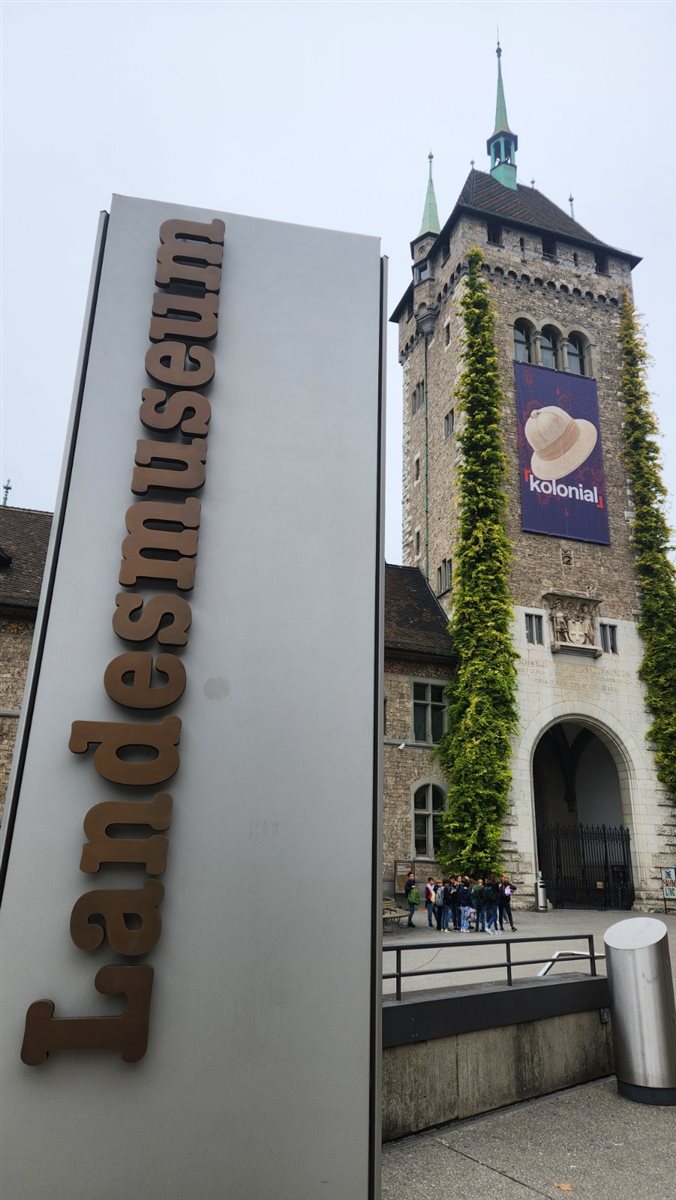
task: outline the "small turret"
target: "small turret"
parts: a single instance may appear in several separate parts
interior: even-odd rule
[[[501,69],[501,48],[498,41],[496,52],[498,63],[498,75],[495,126],[493,134],[487,141],[487,150],[491,158],[491,175],[505,187],[516,189],[517,185],[516,150],[518,146],[518,136],[509,129]]]

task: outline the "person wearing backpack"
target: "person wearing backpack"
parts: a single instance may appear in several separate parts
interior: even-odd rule
[[[498,924],[498,905],[499,891],[497,883],[493,875],[489,875],[486,880],[484,888],[485,908],[485,916],[486,932],[494,935],[499,934],[500,930]]]
[[[410,871],[407,876],[407,879],[404,886],[404,893],[409,912],[408,918],[407,927],[414,927],[413,916],[420,901],[420,894],[416,886],[414,872]]]
[[[444,900],[444,886],[441,880],[437,880],[435,884],[434,913],[436,922],[437,930],[442,933],[443,910]]]
[[[512,932],[516,932],[516,926],[514,925],[511,908],[511,896],[516,890],[508,875],[503,874],[501,878],[499,892],[499,920],[500,930],[504,932],[504,921],[506,917],[509,922]]]
[[[425,905],[427,912],[427,919],[429,928],[433,928],[433,913],[435,901],[435,893],[433,877],[428,877],[428,880],[425,886]]]

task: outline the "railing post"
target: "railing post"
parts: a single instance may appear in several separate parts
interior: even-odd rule
[[[506,940],[504,944],[506,951],[506,965],[508,986],[512,986],[512,971],[511,948],[511,940]]]
[[[597,975],[594,945],[594,940],[593,935],[589,935],[588,939],[590,959],[590,969],[592,977]]]
[[[401,948],[397,946],[396,953],[396,998],[399,1002],[402,998],[401,985]]]

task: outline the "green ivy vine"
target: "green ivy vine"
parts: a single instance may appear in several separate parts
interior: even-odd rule
[[[669,558],[670,532],[664,512],[664,503],[667,493],[661,477],[657,426],[646,381],[646,368],[649,358],[644,337],[632,301],[625,291],[621,306],[620,341],[622,352],[622,392],[625,408],[623,457],[633,497],[632,543],[635,551],[639,593],[639,629],[644,645],[644,653],[639,675],[645,684],[647,705],[654,719],[647,737],[654,751],[657,774],[672,800],[676,800],[676,572]]]
[[[444,817],[440,861],[446,869],[481,876],[501,868],[501,829],[507,812],[510,783],[511,736],[517,727],[516,672],[511,632],[512,608],[509,591],[510,543],[507,533],[505,490],[506,458],[502,440],[501,417],[504,401],[500,383],[494,333],[494,317],[481,271],[483,256],[477,248],[469,253],[469,273],[461,304],[465,336],[463,368],[456,395],[461,415],[459,485],[459,531],[456,553],[453,612],[449,628],[459,662],[448,692],[448,731],[439,745],[438,756],[448,780],[448,810]]]

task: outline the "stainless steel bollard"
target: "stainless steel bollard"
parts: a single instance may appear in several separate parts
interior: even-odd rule
[[[542,872],[538,872],[538,877],[536,885],[536,899],[537,911],[545,912],[548,911],[547,906],[547,901],[546,884],[542,877]]]
[[[635,1102],[676,1106],[676,1014],[666,924],[654,918],[638,917],[620,921],[609,928],[604,935],[611,997],[612,1031],[618,1092]]]

